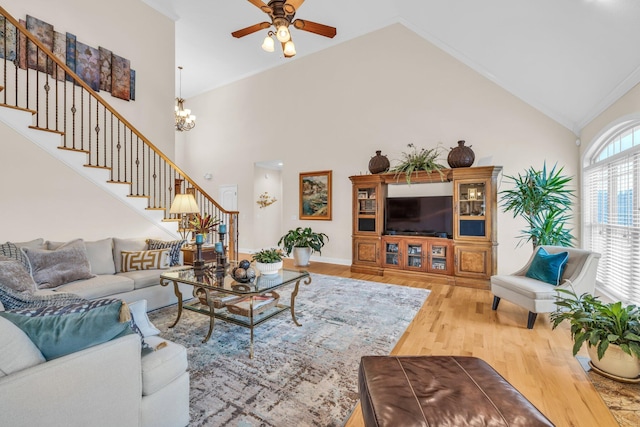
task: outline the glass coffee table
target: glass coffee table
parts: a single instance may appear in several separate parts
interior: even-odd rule
[[[208,316],[210,320],[208,333],[202,342],[206,343],[212,335],[215,319],[233,323],[250,329],[250,357],[253,358],[254,328],[269,319],[284,311],[290,310],[293,321],[297,326],[301,326],[295,315],[295,302],[301,281],[307,285],[311,283],[311,278],[308,272],[282,269],[273,275],[259,275],[252,282],[242,283],[235,280],[229,275],[215,277],[215,268],[197,272],[192,268],[167,271],[160,276],[160,285],[167,286],[172,283],[174,288],[174,292],[178,300],[178,311],[176,321],[168,327],[174,327],[179,321],[184,309]],[[281,304],[277,290],[290,285],[295,285],[290,298],[290,305]],[[185,303],[179,287],[180,283],[193,286],[193,296],[195,300]]]

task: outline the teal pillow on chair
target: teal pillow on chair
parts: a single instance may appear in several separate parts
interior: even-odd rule
[[[525,275],[527,277],[539,280],[555,286],[559,284],[564,270],[566,266],[569,256],[568,252],[562,252],[554,254],[549,254],[544,248],[540,247],[531,263],[531,264]]]
[[[134,332],[131,327],[129,321],[120,321],[120,311],[123,301],[111,300],[99,306],[64,314],[45,315],[41,316],[37,312],[35,316],[21,313],[0,312],[0,316],[4,317],[23,330],[41,352],[47,361],[88,348]],[[46,307],[45,310],[53,310],[59,313],[65,311],[63,307]],[[33,313],[39,311],[41,309],[33,309]]]

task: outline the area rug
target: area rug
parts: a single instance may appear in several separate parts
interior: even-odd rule
[[[310,285],[301,284],[296,301],[296,315],[301,327],[294,325],[289,312],[282,313],[254,329],[254,359],[249,359],[250,329],[217,320],[210,340],[205,344],[200,343],[208,329],[209,318],[189,311],[184,312],[178,326],[168,329],[175,319],[176,306],[168,307],[149,314],[150,319],[161,332],[161,337],[182,344],[187,348],[191,386],[190,395],[191,426],[297,426],[342,426],[357,403],[357,371],[361,355],[388,355],[428,296],[428,290],[356,280],[313,273]],[[292,286],[281,290],[282,301],[289,301]]]

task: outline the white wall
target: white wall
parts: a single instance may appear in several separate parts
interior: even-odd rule
[[[254,169],[253,206],[253,244],[252,248],[259,249],[277,247],[277,243],[282,234],[281,227],[283,209],[282,196],[282,175],[279,171],[260,167],[256,165]],[[274,197],[277,201],[270,205],[262,208],[257,203],[260,195],[267,192],[270,197]],[[240,233],[245,234],[242,228]]]
[[[80,41],[95,47],[103,46],[128,59],[137,73],[136,102],[129,102],[117,99],[104,92],[99,93],[169,157],[173,159],[174,147],[173,108],[175,87],[174,44],[175,35],[174,23],[140,1],[118,0],[103,2],[76,0],[5,0],[2,6],[17,19],[23,19],[28,14],[52,24],[57,31],[74,33]],[[152,224],[107,193],[99,189],[16,133],[0,122],[0,167],[6,180],[0,189],[0,243],[8,240],[21,241],[39,237],[54,240],[63,240],[75,238],[96,239],[110,236],[127,237],[155,236],[166,238],[161,229]]]
[[[217,195],[217,185],[232,182],[239,185],[240,247],[255,248],[252,212],[255,204],[251,169],[255,162],[277,158],[283,160],[282,231],[298,226],[311,226],[314,230],[327,233],[331,239],[323,250],[323,259],[351,263],[351,185],[348,176],[366,173],[369,160],[378,149],[388,156],[393,165],[410,142],[427,149],[442,143],[444,162],[448,151],[464,138],[476,153],[476,163],[502,165],[506,175],[514,175],[532,166],[540,168],[544,162],[565,166],[565,174],[578,176],[578,150],[574,134],[401,25],[396,24],[307,57],[283,61],[283,65],[188,100],[189,107],[198,115],[198,126],[184,136],[184,143],[179,145],[181,165],[189,175],[198,176],[206,170],[201,165],[205,160],[209,171],[214,170],[214,179],[204,184],[207,191]],[[333,221],[298,221],[299,172],[333,170]],[[525,222],[499,214],[499,271],[509,272],[522,265],[530,253],[530,246],[516,248],[516,237]]]

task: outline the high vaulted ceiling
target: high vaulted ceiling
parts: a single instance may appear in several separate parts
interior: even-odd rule
[[[277,46],[274,53],[264,52],[260,47],[268,30],[263,30],[239,39],[232,38],[231,32],[270,19],[247,0],[142,0],[176,21],[176,64],[184,67],[182,78],[182,96],[188,98],[240,79],[303,57],[394,23],[399,22],[528,103],[576,133],[599,113],[640,81],[640,0],[305,0],[295,17],[337,27],[337,36],[331,39],[295,29],[291,31],[298,53],[293,59],[285,59]]]

